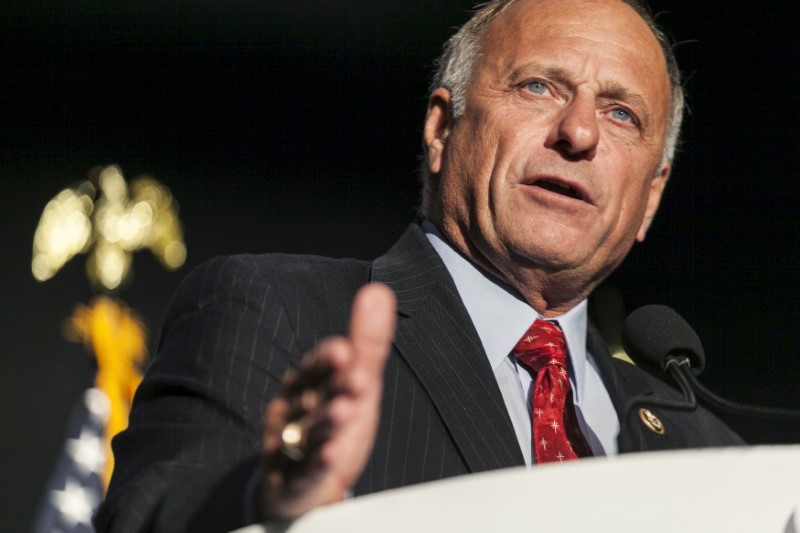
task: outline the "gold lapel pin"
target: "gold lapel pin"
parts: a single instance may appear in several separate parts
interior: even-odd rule
[[[661,421],[653,412],[646,408],[641,408],[639,411],[639,416],[643,424],[649,429],[655,433],[660,436],[665,434],[665,429],[663,424]]]

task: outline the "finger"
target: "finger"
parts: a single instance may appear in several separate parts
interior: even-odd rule
[[[375,376],[380,376],[390,349],[395,330],[396,316],[396,300],[393,292],[386,285],[378,284],[369,284],[360,289],[355,298],[353,305],[349,328],[349,336],[354,350],[354,364],[362,367]]]
[[[267,470],[280,473],[283,480],[287,481],[296,476],[307,476],[320,467],[319,450],[330,438],[332,423],[329,412],[330,408],[321,406],[298,417],[292,417],[289,402],[282,398],[275,398],[268,406],[265,414],[264,449],[263,464]],[[290,428],[295,432],[289,434]]]
[[[301,397],[306,390],[328,391],[328,395],[334,393],[333,389],[335,385],[335,375],[339,370],[348,366],[352,356],[352,348],[346,339],[339,337],[333,337],[322,341],[314,350],[305,356],[297,368],[288,372],[283,378],[279,396],[290,398]]]
[[[276,398],[268,404],[264,418],[264,452],[268,455],[275,453],[280,446],[280,433],[288,421],[289,403],[284,399],[280,398]]]

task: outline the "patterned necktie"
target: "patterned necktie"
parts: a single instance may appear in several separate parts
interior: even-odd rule
[[[540,463],[569,460],[593,455],[580,430],[576,418],[566,364],[567,350],[563,332],[558,325],[544,320],[536,320],[512,351],[513,355],[536,376],[531,395],[532,438],[536,464]]]

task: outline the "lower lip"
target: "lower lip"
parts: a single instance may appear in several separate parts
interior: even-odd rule
[[[590,205],[583,199],[569,196],[534,185],[524,185],[524,190],[536,199],[546,202],[546,203],[564,206],[568,206],[573,208],[582,205]]]

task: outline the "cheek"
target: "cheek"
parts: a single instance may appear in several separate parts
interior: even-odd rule
[[[630,183],[625,190],[620,192],[621,203],[619,209],[618,223],[620,227],[619,231],[624,233],[626,239],[633,239],[640,228],[646,209],[649,197],[649,183],[643,183],[639,180],[634,183]]]
[[[481,196],[486,193],[494,170],[495,160],[497,149],[497,140],[487,131],[480,134],[473,132],[461,136],[454,145],[449,155],[451,165],[449,169],[453,185],[470,192],[471,196]]]
[[[508,113],[501,112],[496,109],[480,109],[476,106],[454,128],[448,143],[448,151],[446,157],[449,180],[444,201],[453,204],[445,207],[452,213],[459,209],[459,217],[484,225],[494,216],[501,216],[506,199],[509,169],[520,154],[519,145],[525,145],[519,133],[527,130],[509,118]],[[517,125],[512,128],[507,125],[512,123]],[[469,209],[469,214],[460,210]]]
[[[472,208],[472,198],[474,194],[474,186],[471,177],[475,175],[474,163],[470,159],[469,152],[463,149],[463,145],[452,143],[446,159],[445,171],[442,176],[441,193],[442,211],[446,219],[459,222],[459,225],[465,223]]]

